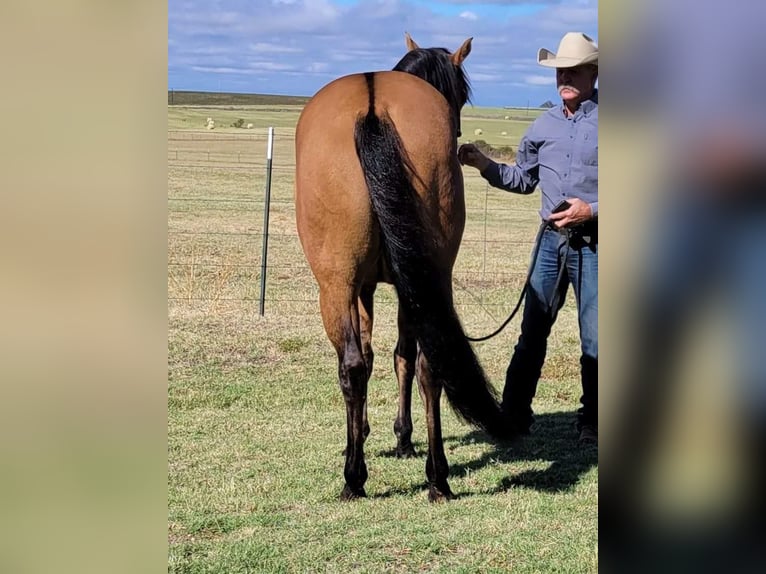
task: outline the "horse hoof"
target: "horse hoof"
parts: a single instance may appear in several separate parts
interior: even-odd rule
[[[342,501],[347,501],[354,500],[360,498],[366,498],[366,492],[363,488],[356,490],[351,489],[348,485],[345,485],[343,491],[341,492],[340,499]]]
[[[405,446],[397,446],[395,454],[397,458],[413,458],[417,456],[417,454],[412,444],[409,444]]]
[[[432,485],[429,488],[429,495],[428,493],[429,502],[438,503],[445,502],[451,500],[455,498],[448,485],[445,485],[442,489]]]

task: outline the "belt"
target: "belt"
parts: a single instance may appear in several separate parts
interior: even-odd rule
[[[552,298],[548,303],[548,311],[552,316],[556,314],[561,300],[560,286],[566,271],[567,259],[570,248],[574,250],[580,250],[586,248],[594,250],[598,244],[598,219],[592,219],[581,224],[573,226],[558,228],[548,223],[546,227],[564,236],[563,254],[559,257],[559,267],[553,293]]]
[[[548,228],[549,229],[563,235],[567,236],[570,242],[570,246],[576,249],[580,248],[584,245],[592,245],[594,246],[598,244],[598,219],[596,218],[578,225],[559,228],[549,225]]]

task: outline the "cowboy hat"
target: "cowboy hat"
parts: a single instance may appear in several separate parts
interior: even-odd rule
[[[542,47],[538,53],[538,63],[543,66],[557,68],[569,68],[590,63],[598,66],[598,47],[590,37],[580,32],[568,32],[562,39],[559,45],[558,52],[554,53]]]

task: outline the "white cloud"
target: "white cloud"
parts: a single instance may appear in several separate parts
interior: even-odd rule
[[[279,71],[292,70],[297,67],[293,64],[285,64],[276,62],[266,61],[258,61],[256,62],[252,62],[248,64],[249,68],[257,72],[268,71]]]
[[[270,43],[259,42],[254,44],[250,44],[249,47],[250,51],[258,53],[300,53],[304,51],[302,48]]]
[[[306,67],[306,71],[313,73],[323,73],[328,71],[330,67],[328,63],[322,62],[312,62]]]
[[[255,73],[251,70],[243,69],[239,68],[227,67],[219,67],[197,66],[192,66],[191,69],[195,71],[207,73],[218,74],[250,74]]]
[[[478,73],[472,73],[470,77],[471,81],[476,82],[494,82],[502,79],[502,74],[495,74],[476,72]]]
[[[168,83],[176,89],[227,90],[305,95],[313,94],[330,79],[351,73],[392,68],[405,53],[404,32],[408,31],[420,46],[457,49],[467,37],[473,37],[472,50],[465,64],[466,73],[474,85],[473,101],[477,105],[509,105],[556,98],[555,78],[536,64],[537,50],[542,46],[555,51],[564,31],[580,30],[597,39],[598,25],[597,0],[434,0],[439,4],[407,0],[168,0]],[[540,9],[532,14],[501,9],[516,4],[536,4]],[[452,4],[454,9],[444,10],[445,4]]]
[[[531,75],[524,78],[525,83],[531,85],[538,86],[542,86],[555,85],[556,81],[555,78],[552,74],[548,76],[538,75]]]

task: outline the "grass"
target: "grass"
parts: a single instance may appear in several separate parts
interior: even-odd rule
[[[263,104],[272,105],[286,104],[291,105],[303,105],[309,100],[309,96],[295,96],[260,94],[224,93],[216,92],[206,92],[178,90],[169,90],[168,95],[168,105],[217,106],[254,106]]]
[[[579,396],[579,346],[576,315],[571,294],[553,331],[535,405],[538,427],[529,439],[509,446],[495,445],[482,434],[460,423],[445,404],[443,427],[455,501],[441,505],[428,504],[424,488],[426,439],[421,401],[413,398],[414,442],[420,457],[401,461],[392,456],[397,392],[390,359],[396,336],[396,307],[392,287],[381,285],[376,295],[375,364],[368,396],[371,433],[365,448],[369,473],[366,500],[341,504],[345,413],[338,385],[336,357],[324,334],[318,311],[316,288],[295,233],[292,191],[294,125],[300,108],[268,103],[239,109],[169,106],[168,175],[169,394],[168,399],[168,571],[173,573],[298,572],[597,572],[597,452],[578,448],[572,426]],[[520,291],[537,224],[538,196],[513,196],[492,189],[469,168],[465,169],[468,222],[455,273],[455,301],[467,331],[475,336],[493,331],[512,308]],[[258,315],[267,125],[276,125],[265,315]],[[484,140],[493,145],[505,145],[498,131],[522,135],[527,120],[504,120],[504,115],[522,116],[526,110],[468,108],[463,113],[463,134],[473,134],[472,125],[482,126]],[[500,336],[474,347],[491,381],[499,388],[519,329],[515,319]],[[256,124],[254,131],[232,128],[201,129],[210,115],[222,125],[241,117]]]

